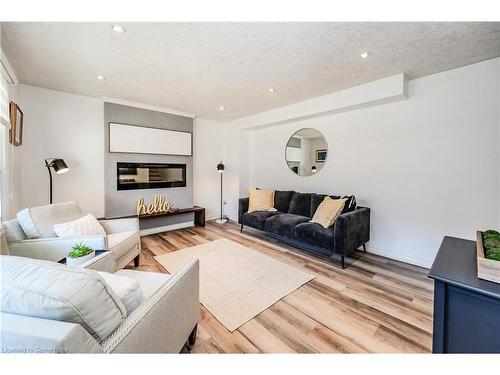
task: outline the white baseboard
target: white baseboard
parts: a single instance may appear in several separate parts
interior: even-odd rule
[[[375,248],[370,246],[366,246],[367,252],[387,258],[422,267],[429,269],[432,265],[433,261],[427,259],[417,258],[400,254],[401,253],[396,253]]]
[[[186,228],[195,226],[194,225],[194,221],[190,221],[186,222],[180,223],[175,224],[157,227],[146,229],[140,231],[140,236],[145,236],[158,233],[169,231]]]

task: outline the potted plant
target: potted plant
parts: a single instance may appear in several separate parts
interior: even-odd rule
[[[86,262],[91,259],[95,256],[95,250],[88,246],[81,243],[79,243],[74,245],[69,253],[66,258],[66,264],[70,266],[75,266],[80,265]]]

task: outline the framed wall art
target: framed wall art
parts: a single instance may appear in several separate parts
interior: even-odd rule
[[[9,132],[9,142],[15,146],[22,146],[23,124],[23,113],[17,104],[13,102],[10,102],[10,120],[11,126]]]
[[[326,149],[322,149],[320,150],[316,150],[316,162],[318,163],[322,163],[326,161],[327,154],[327,150]]]

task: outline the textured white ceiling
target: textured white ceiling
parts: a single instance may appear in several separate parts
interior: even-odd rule
[[[226,121],[315,97],[402,72],[413,78],[500,56],[500,23],[123,23],[127,31],[123,35],[111,32],[110,23],[3,23],[2,42],[6,43],[22,83],[84,95],[114,97],[178,110],[209,119]],[[363,62],[358,55],[368,49],[372,55]],[[95,80],[98,74],[106,76],[104,81]],[[268,88],[275,88],[277,92],[269,93]],[[221,105],[225,107],[225,111],[218,110]]]

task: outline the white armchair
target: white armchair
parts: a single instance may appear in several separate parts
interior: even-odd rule
[[[66,257],[75,243],[82,243],[98,250],[108,250],[114,253],[116,264],[116,270],[122,269],[133,260],[138,267],[141,248],[139,230],[139,223],[136,218],[107,220],[99,220],[107,235],[72,237],[57,238],[52,230],[53,224],[73,220],[84,216],[76,202],[65,203],[33,208],[21,211],[17,219],[4,222],[3,225],[6,235],[9,251],[11,255],[33,258],[58,262]],[[18,220],[25,220],[29,214],[29,233],[27,234]],[[28,238],[35,231],[41,232],[38,238]],[[27,215],[26,210],[31,210]],[[27,224],[23,222],[25,229]]]
[[[107,242],[105,249],[112,251],[115,255],[116,265],[116,269],[119,270],[123,268],[133,259],[135,267],[139,266],[140,255],[141,247],[139,222],[137,218],[130,218],[126,219],[99,220],[107,234],[106,238]]]

